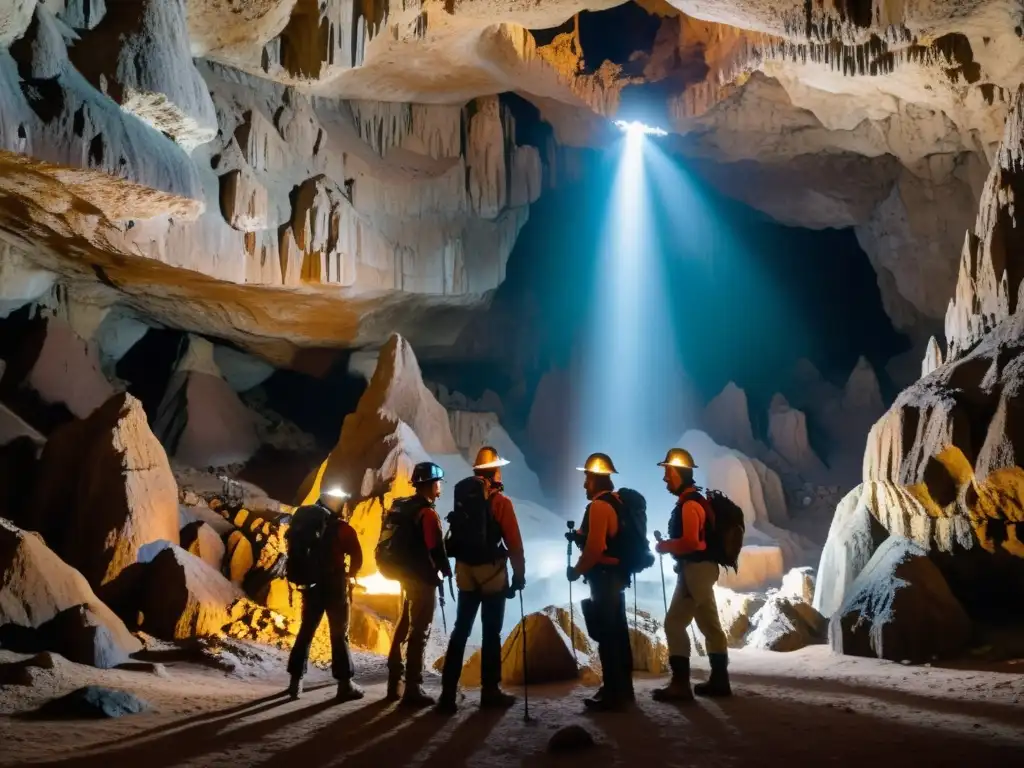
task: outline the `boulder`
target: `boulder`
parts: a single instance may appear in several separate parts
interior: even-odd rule
[[[808,603],[777,595],[770,597],[751,619],[752,627],[746,638],[746,646],[760,649],[787,652],[797,650],[810,644],[824,642],[827,628],[827,620],[816,611]]]
[[[51,318],[46,321],[45,339],[38,357],[25,382],[48,404],[63,404],[76,418],[85,419],[114,395],[114,388],[102,373],[97,349],[79,337],[68,323],[56,318]]]
[[[129,634],[122,623],[114,624],[109,623],[109,610],[100,615],[89,604],[82,604],[61,612],[41,630],[45,647],[62,655],[70,661],[103,669],[114,668],[129,662],[131,653],[141,649],[141,644]]]
[[[179,543],[177,487],[164,451],[149,428],[141,403],[127,393],[112,397],[86,419],[65,424],[51,435],[41,456],[31,510],[36,517],[34,530],[39,530],[66,562],[81,571],[100,597],[118,610],[131,607],[126,595],[135,584],[135,575],[130,570],[139,563],[141,549],[158,542]]]
[[[890,488],[878,483],[864,483],[851,490],[838,505],[818,564],[813,607],[823,615],[829,617],[842,605],[849,588],[888,534],[873,511],[881,495],[884,503]]]
[[[850,588],[842,605],[828,625],[828,638],[833,651],[848,655],[876,657],[894,661],[922,662],[954,655],[963,650],[970,639],[972,630],[971,621],[925,550],[910,540],[892,536],[880,546]]]
[[[502,646],[502,681],[510,685],[522,685],[524,681],[523,654],[524,633],[525,639],[528,683],[532,685],[578,679],[579,670],[571,648],[568,634],[563,630],[556,619],[546,612],[530,613],[514,628]]]
[[[73,691],[63,696],[45,703],[34,714],[41,719],[92,719],[115,718],[131,714],[137,714],[149,710],[149,705],[128,692],[91,685]]]
[[[165,640],[177,640],[209,635],[219,635],[230,620],[229,607],[243,595],[239,589],[199,558],[175,546],[163,550],[146,566],[144,595],[142,602],[142,629],[148,633]]]
[[[8,521],[0,520],[0,634],[16,629],[26,631],[17,634],[30,636],[29,642],[57,651],[78,662],[103,667],[116,666],[142,647],[118,617],[98,599],[83,576],[64,562],[46,546],[37,534],[20,530]]]
[[[208,523],[201,521],[195,521],[187,524],[180,530],[180,544],[182,548],[201,559],[213,568],[219,571],[222,567],[226,552],[225,545],[220,535]]]
[[[587,729],[580,725],[573,724],[559,729],[548,740],[547,749],[549,753],[557,754],[569,752],[578,752],[595,746],[595,741],[593,736]]]
[[[793,568],[784,575],[779,592],[781,596],[797,602],[802,602],[810,605],[814,602],[815,584],[815,576],[814,569],[810,567]]]
[[[662,625],[646,612],[641,610],[627,610],[627,621],[633,661],[633,670],[655,674],[663,674],[669,669],[667,640]]]
[[[154,421],[154,430],[168,451],[179,462],[192,467],[216,467],[247,462],[259,448],[255,414],[244,406],[234,389],[224,380],[214,358],[214,347],[208,340],[190,335],[188,351],[182,358],[171,377]]]

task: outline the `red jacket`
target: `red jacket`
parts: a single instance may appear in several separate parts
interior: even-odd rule
[[[333,566],[336,573],[342,573],[353,578],[363,565],[363,554],[357,533],[352,526],[339,518],[336,527],[336,534],[333,540],[331,549]],[[346,555],[349,559],[346,565]]]

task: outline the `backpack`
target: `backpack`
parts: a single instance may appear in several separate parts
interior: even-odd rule
[[[617,557],[623,570],[630,574],[636,574],[652,566],[655,561],[647,535],[646,499],[638,492],[628,488],[620,488],[614,493],[603,496],[602,500],[609,502],[615,510],[619,524],[619,532],[615,539],[612,554]]]
[[[375,557],[379,571],[387,579],[401,581],[412,578],[421,579],[424,565],[428,559],[421,529],[419,513],[424,505],[415,496],[395,500],[383,519],[380,536],[375,551]]]
[[[470,565],[481,565],[493,563],[503,555],[502,532],[492,512],[490,502],[485,496],[483,480],[474,476],[461,481],[454,487],[454,510],[447,515],[449,527],[445,539],[445,545],[448,556]]]
[[[310,587],[324,580],[329,574],[332,566],[331,557],[332,536],[338,519],[335,514],[318,504],[300,507],[294,514],[285,535],[287,554],[285,565],[285,573],[287,580],[300,587]]]
[[[745,521],[742,509],[725,494],[716,490],[709,490],[704,493],[695,492],[702,500],[706,512],[705,529],[706,552],[709,559],[722,566],[736,571],[745,533]]]

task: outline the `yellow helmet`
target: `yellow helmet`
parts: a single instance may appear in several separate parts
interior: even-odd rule
[[[490,446],[482,446],[478,452],[473,467],[474,470],[480,470],[493,469],[505,466],[509,464],[509,460],[500,457],[496,449]]]
[[[684,469],[695,469],[697,466],[692,456],[687,450],[680,448],[672,448],[667,453],[664,461],[659,463],[658,466],[669,466]]]
[[[584,467],[577,467],[577,471],[583,471],[588,473],[604,475],[616,474],[617,472],[612,461],[608,455],[603,453],[593,453],[587,459]]]

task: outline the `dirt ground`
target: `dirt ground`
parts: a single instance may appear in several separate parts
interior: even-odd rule
[[[368,692],[364,701],[334,705],[332,683],[322,671],[309,677],[310,692],[294,703],[283,697],[284,674],[245,679],[184,663],[167,665],[165,673],[92,670],[65,662],[37,674],[33,685],[0,687],[0,765],[129,766],[164,768],[171,766],[299,766],[303,768],[409,766],[562,766],[627,765],[690,766],[774,765],[907,766],[1024,765],[1024,659],[983,670],[913,666],[831,655],[827,648],[815,647],[789,654],[749,651],[733,653],[734,698],[682,707],[657,704],[648,696],[658,679],[638,680],[638,707],[624,714],[585,715],[580,700],[589,690],[578,686],[548,686],[530,690],[530,722],[524,722],[523,701],[507,712],[481,712],[476,708],[477,692],[470,690],[457,717],[445,718],[428,711],[411,713],[382,701],[384,673],[381,658],[359,655],[360,680]],[[151,704],[150,712],[114,720],[42,722],[18,716],[47,699],[91,682],[130,691]],[[598,741],[595,747],[558,756],[546,754],[546,743],[555,730],[570,724],[584,725]],[[706,663],[699,659],[694,679],[706,676]],[[0,652],[0,662],[20,658]],[[437,693],[436,677],[427,686]]]

